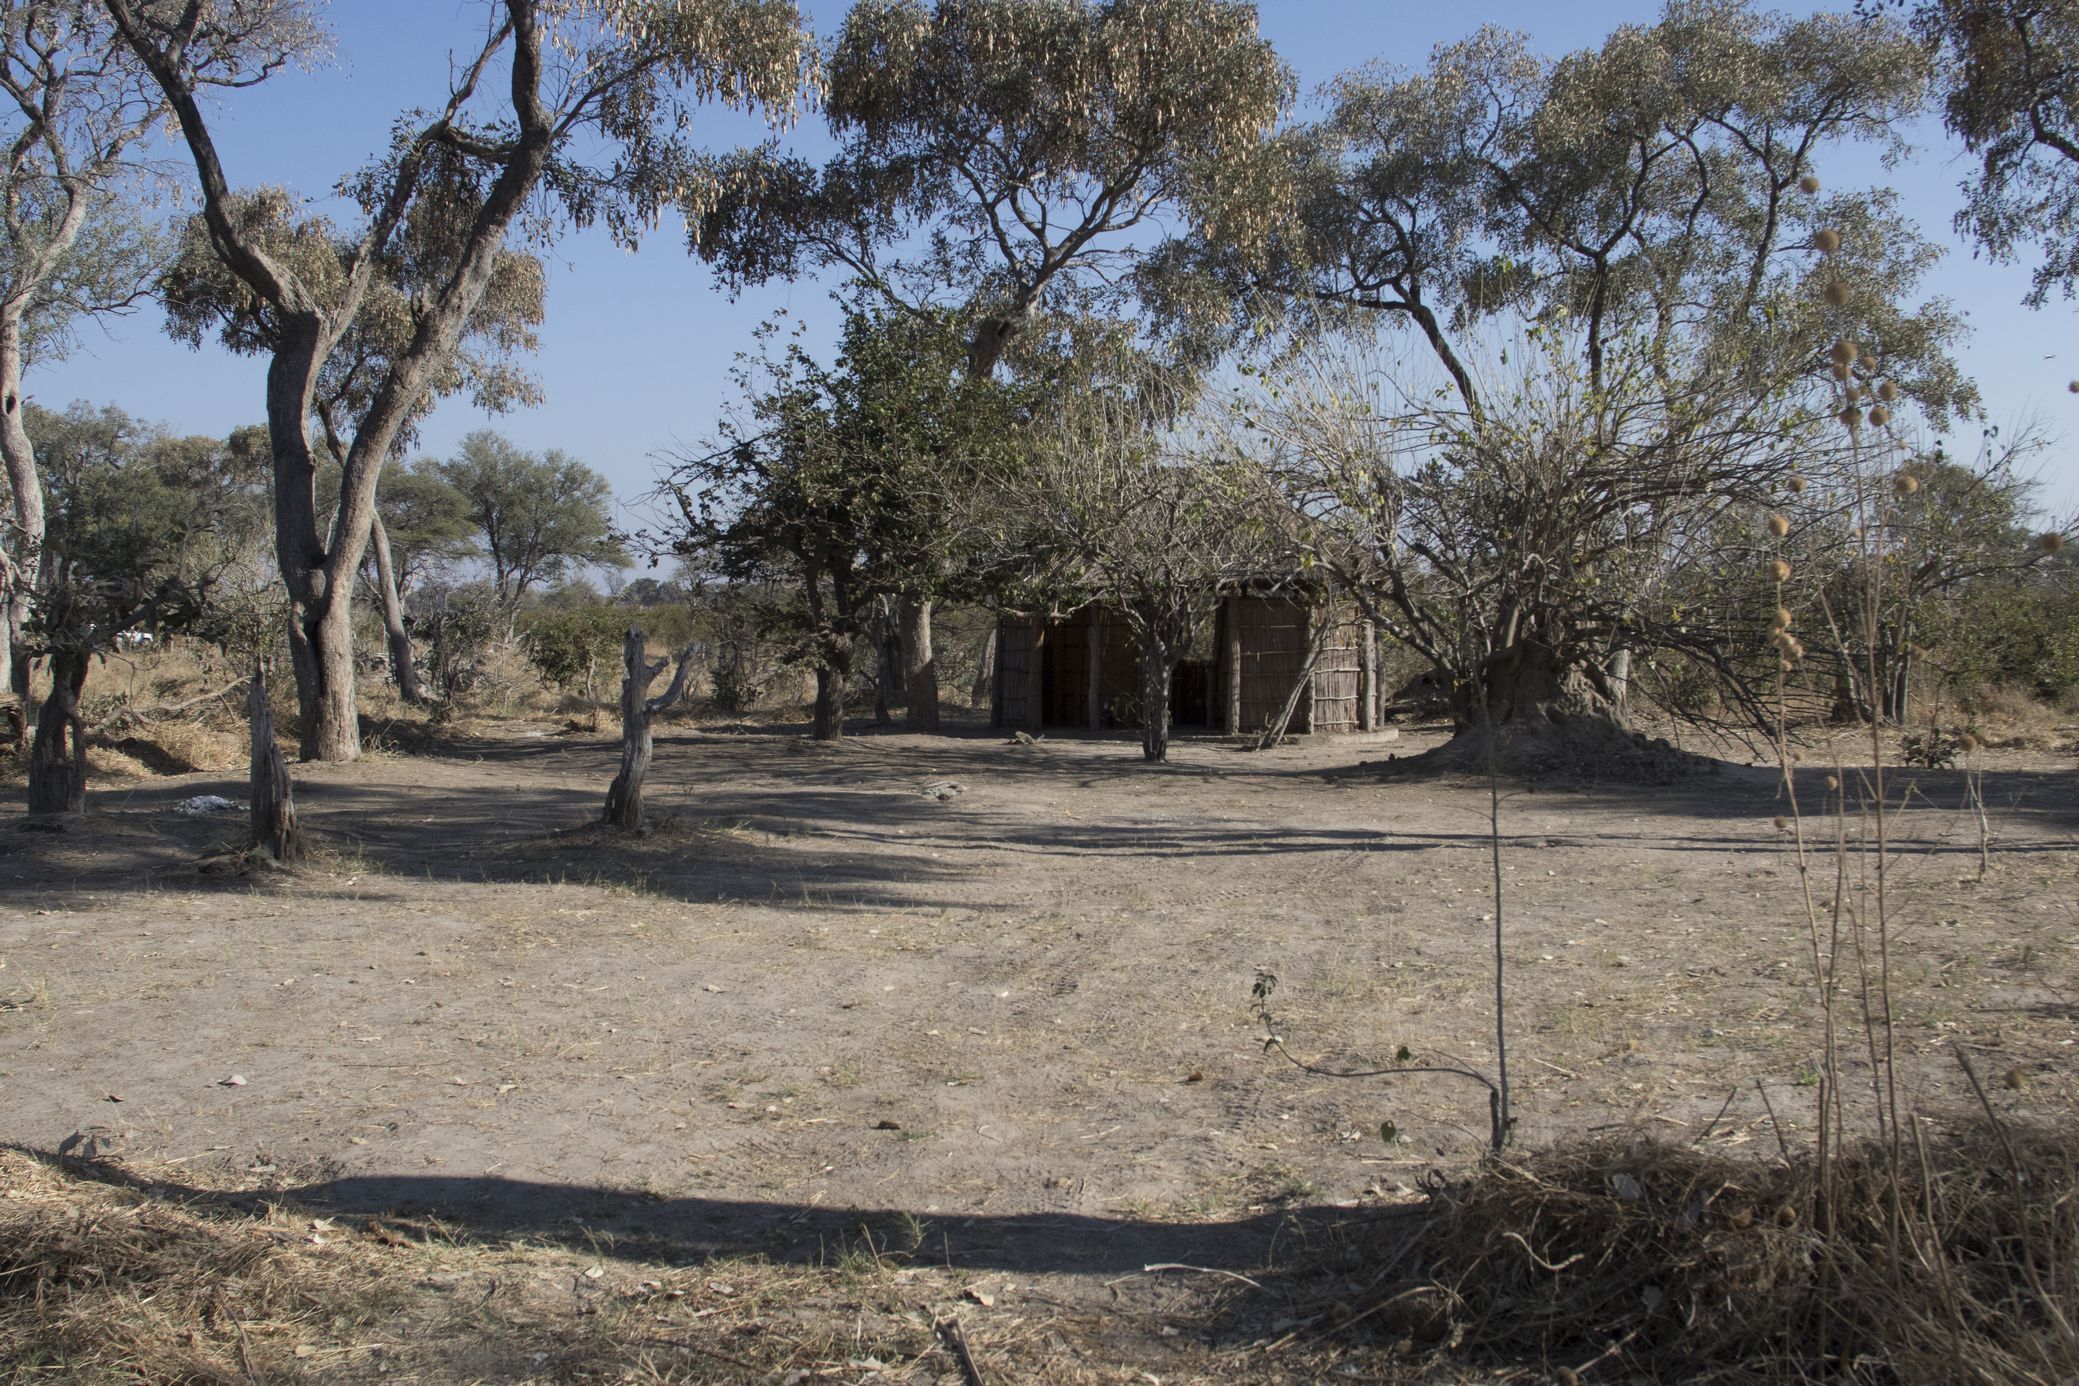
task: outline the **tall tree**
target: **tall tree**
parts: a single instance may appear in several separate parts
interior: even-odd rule
[[[7,153],[0,174],[0,428],[0,456],[13,506],[0,525],[0,658],[16,698],[29,699],[29,664],[15,649],[38,581],[45,525],[44,490],[25,417],[24,374],[33,361],[58,355],[80,316],[127,308],[141,296],[159,260],[161,248],[132,199],[142,175],[136,146],[166,114],[166,104],[98,6],[85,0],[14,0],[0,11],[0,135]],[[195,82],[202,87],[256,82],[302,40],[293,28],[240,33],[194,59]]]
[[[1297,326],[1393,327],[1437,368],[1440,394],[1405,364],[1305,368],[1284,399],[1259,401],[1287,453],[1294,499],[1326,522],[1321,550],[1387,628],[1433,661],[1454,694],[1460,727],[1621,717],[1624,664],[1656,641],[1683,648],[1702,634],[1654,594],[1728,506],[1765,506],[1800,456],[1815,472],[1841,453],[1836,413],[1879,384],[1938,423],[1976,404],[1948,351],[1960,321],[1944,302],[1915,303],[1918,280],[1936,256],[1883,192],[1821,192],[1813,173],[1825,152],[1857,138],[1897,150],[1897,125],[1920,108],[1928,76],[1923,53],[1899,27],[1822,14],[1792,21],[1728,3],[1672,4],[1656,24],[1620,27],[1601,47],[1546,62],[1495,31],[1439,49],[1426,73],[1358,72],[1336,84],[1328,118],[1285,145],[1300,214],[1250,258],[1198,243],[1194,260],[1242,294],[1289,308]],[[1863,348],[1835,372],[1828,352],[1838,338]],[[1208,306],[1179,293],[1172,312]]]
[[[24,651],[49,662],[51,690],[39,709],[29,774],[28,807],[36,814],[75,813],[84,806],[86,763],[80,696],[94,660],[114,648],[118,635],[137,628],[155,633],[212,629],[219,617],[209,597],[216,574],[237,554],[237,537],[254,511],[251,489],[243,483],[227,445],[207,438],[178,439],[139,424],[120,411],[75,405],[63,415],[36,414],[31,420],[43,441],[42,462],[50,500],[43,578],[32,591],[31,616],[24,629]]]
[[[311,401],[311,423],[332,466],[319,470],[319,519],[328,531],[337,511],[350,440],[394,361],[413,339],[413,299],[436,290],[443,257],[427,253],[425,218],[440,215],[436,200],[417,206],[392,252],[382,255],[363,310],[344,332],[319,373]],[[460,392],[488,413],[539,401],[537,383],[514,363],[514,356],[534,349],[543,310],[542,265],[530,254],[501,250],[485,291],[472,310],[446,367],[435,374],[417,405],[396,431],[392,462],[383,469],[382,482],[399,472],[395,457],[415,440],[419,425],[440,399]],[[227,350],[248,355],[272,353],[280,344],[280,317],[223,263],[212,247],[205,218],[198,216],[186,223],[176,256],[158,282],[172,333],[197,346],[212,327]],[[281,189],[264,189],[234,198],[236,218],[260,248],[319,283],[339,280],[357,245],[323,216],[297,216],[293,197]],[[379,483],[377,503],[371,512],[369,552],[396,687],[405,702],[419,702],[420,693]]]
[[[1267,224],[1277,199],[1258,171],[1255,156],[1289,98],[1292,78],[1258,30],[1255,4],[1233,0],[863,0],[852,8],[829,56],[826,112],[840,152],[820,170],[794,158],[734,167],[739,194],[717,200],[694,222],[696,248],[737,285],[833,266],[905,312],[948,315],[959,325],[968,372],[986,377],[1035,317],[1055,308],[1116,308],[1133,293],[1133,263],[1172,220],[1209,227],[1216,239],[1249,241]],[[936,681],[929,656],[931,605],[942,575],[923,568],[903,595],[912,726],[936,727]]]
[[[827,371],[792,341],[777,359],[745,357],[734,374],[744,397],[742,418],[725,421],[713,448],[676,461],[667,484],[686,525],[676,544],[681,556],[734,587],[776,586],[786,597],[766,610],[766,623],[787,639],[815,676],[812,738],[829,742],[843,736],[844,690],[872,594],[860,571],[870,532],[871,500],[849,468],[834,426]]]
[[[288,8],[287,0],[195,0],[177,9],[127,0],[103,1],[174,111],[198,173],[206,232],[216,256],[275,319],[267,388],[267,414],[275,460],[277,557],[290,601],[290,644],[298,686],[302,754],[308,759],[351,759],[360,749],[352,680],[351,582],[369,540],[379,474],[428,391],[446,369],[504,259],[506,234],[530,206],[541,214],[539,231],[603,221],[616,239],[630,244],[666,205],[698,201],[689,185],[720,194],[712,179],[694,178],[691,108],[707,100],[790,112],[814,53],[789,0],[503,0],[491,5],[478,42],[460,61],[440,109],[404,115],[387,154],[346,181],[364,216],[345,259],[323,258],[316,273],[275,253],[244,222],[201,103],[198,63],[246,24]],[[328,533],[319,526],[310,416],[328,364],[370,307],[386,256],[417,256],[427,290],[407,300],[407,339],[382,368],[345,442],[339,506]]]
[[[378,493],[378,507],[386,531],[393,573],[393,586],[401,598],[408,599],[417,586],[473,550],[472,530],[467,501],[440,473],[441,460],[422,457],[408,464],[393,462],[384,470]]]
[[[612,528],[612,492],[606,478],[556,448],[539,455],[526,452],[495,432],[480,430],[465,436],[455,457],[438,464],[439,477],[462,499],[464,510],[492,569],[493,583],[509,626],[527,592],[539,583],[554,582],[576,566],[591,564],[625,565],[629,555]]]

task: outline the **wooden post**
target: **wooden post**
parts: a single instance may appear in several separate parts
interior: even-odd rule
[[[996,676],[1000,621],[999,617],[997,622],[991,625],[982,645],[978,660],[976,677],[970,691],[970,705],[979,705],[985,697],[991,700],[991,726],[1000,725],[1000,710],[995,701],[1000,696]]]
[[[631,625],[624,639],[624,676],[621,702],[622,720],[622,750],[620,767],[607,796],[603,819],[612,826],[627,832],[640,832],[644,817],[643,789],[653,753],[652,718],[675,703],[684,693],[692,645],[679,655],[677,671],[666,692],[655,698],[646,698],[648,686],[670,665],[668,660],[646,663],[644,632]]]
[[[1027,673],[1028,684],[1027,695],[1030,730],[1036,735],[1042,731],[1045,723],[1044,692],[1044,663],[1046,650],[1047,618],[1043,615],[1033,616],[1033,632],[1030,661]]]
[[[293,800],[292,783],[278,745],[267,695],[264,665],[257,657],[248,696],[250,744],[249,794],[251,841],[278,862],[292,862],[302,856],[302,839]]]
[[[1307,607],[1303,619],[1302,630],[1309,642],[1309,656],[1300,676],[1304,686],[1304,704],[1306,711],[1306,732],[1311,735],[1317,728],[1317,681],[1315,675],[1315,665],[1332,621],[1326,621],[1313,607]]]
[[[999,728],[1005,725],[1005,710],[1007,687],[1007,662],[1003,657],[1002,631],[1005,619],[999,615],[996,629],[991,632],[989,645],[985,646],[984,656],[988,663],[991,703],[991,726]]]
[[[1102,729],[1102,693],[1101,670],[1103,612],[1101,608],[1093,608],[1087,629],[1088,664],[1087,677],[1087,718],[1089,730],[1096,732]]]
[[[1225,625],[1226,671],[1224,695],[1224,730],[1227,735],[1240,735],[1242,728],[1242,644],[1239,599],[1231,596],[1224,600],[1222,613]]]
[[[1359,729],[1367,732],[1377,730],[1379,701],[1378,656],[1375,627],[1368,619],[1361,622],[1361,668],[1358,711]]]

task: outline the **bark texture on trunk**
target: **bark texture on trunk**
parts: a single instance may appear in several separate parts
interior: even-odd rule
[[[982,644],[977,663],[977,670],[970,694],[970,703],[974,706],[991,705],[992,725],[996,722],[994,705],[996,681],[999,622],[992,624]]]
[[[902,636],[894,598],[884,595],[875,599],[870,630],[870,639],[875,661],[875,692],[873,712],[876,725],[885,726],[891,724],[893,709],[904,705],[907,697]]]
[[[403,605],[396,583],[390,547],[380,514],[376,512],[371,517],[371,546],[377,575],[391,671],[400,697],[406,704],[417,705],[423,702],[423,695],[414,663],[411,638],[404,621]]]
[[[912,732],[936,733],[940,726],[938,680],[932,637],[932,603],[928,600],[915,601],[904,599],[899,607],[904,691],[907,699],[906,726]]]
[[[1170,689],[1173,663],[1169,650],[1153,641],[1144,641],[1142,660],[1142,747],[1144,760],[1151,763],[1166,762],[1170,739]]]
[[[40,580],[42,548],[46,527],[44,494],[34,457],[33,444],[24,426],[21,390],[22,348],[19,312],[0,315],[0,453],[14,510],[5,543],[5,561],[0,563],[0,645],[4,645],[8,684],[26,717],[32,717],[31,660],[23,648],[22,635],[29,618],[33,585]]]
[[[838,741],[843,736],[843,701],[842,697],[843,675],[827,663],[817,665],[815,672],[815,691],[813,709],[812,739],[819,741]]]
[[[1360,731],[1369,732],[1378,728],[1379,689],[1379,668],[1378,649],[1375,628],[1368,620],[1361,624],[1361,667],[1358,723]]]
[[[623,656],[624,674],[621,699],[622,739],[620,766],[606,798],[603,821],[624,832],[641,832],[645,818],[644,788],[653,753],[652,719],[684,696],[692,647],[680,653],[674,679],[664,693],[654,698],[647,697],[650,685],[669,665],[669,661],[646,662],[646,640],[641,629],[631,626],[625,635]]]
[[[292,782],[276,738],[274,722],[268,698],[264,664],[256,660],[254,675],[247,695],[250,739],[249,780],[251,842],[279,862],[293,862],[303,855],[303,843],[294,803]]]
[[[289,642],[298,695],[300,758],[306,761],[352,761],[360,752],[349,585],[320,582],[314,587],[324,595],[313,600],[296,600],[292,583]],[[319,577],[323,574],[307,572],[305,577]],[[305,593],[314,589],[305,583]]]
[[[1454,723],[1459,732],[1486,725],[1501,728],[1514,724],[1532,724],[1585,716],[1605,720],[1618,727],[1625,723],[1617,690],[1599,665],[1565,668],[1554,649],[1537,640],[1521,640],[1490,656],[1475,677],[1459,682],[1453,698]]]
[[[30,815],[74,814],[83,811],[86,768],[85,730],[79,714],[79,695],[86,676],[88,660],[80,655],[58,655],[51,658],[52,690],[39,709],[28,771],[27,804]]]

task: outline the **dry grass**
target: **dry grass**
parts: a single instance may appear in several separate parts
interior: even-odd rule
[[[674,1265],[604,1240],[594,1249],[465,1241],[436,1220],[313,1215],[258,1192],[197,1190],[193,1171],[56,1160],[14,1149],[0,1149],[0,1380],[85,1382],[428,1381],[649,1382],[963,1381],[956,1337],[990,1380],[1102,1383],[1141,1381],[1143,1365],[1165,1367],[1161,1380],[1182,1384],[1229,1379],[1153,1326],[1026,1296],[1005,1304],[956,1271],[913,1264],[868,1228],[817,1266],[780,1266],[753,1258]]]
[[[1764,1163],[1663,1144],[1589,1141],[1500,1163],[1440,1192],[1414,1243],[1424,1275],[1385,1280],[1355,1317],[1415,1343],[1448,1339],[1479,1363],[1554,1372],[1561,1381],[1639,1378],[1674,1381],[2071,1382],[2079,1369],[2079,1156],[2064,1133],[2047,1127],[1988,1135],[1975,1126],[1966,1134],[1924,1130],[1924,1145],[1909,1140],[1894,1183],[1886,1150],[1868,1146],[1840,1152],[1827,1173],[1809,1156]],[[1411,1259],[1405,1240],[1390,1248],[1395,1259]]]
[[[1034,1284],[985,1292],[961,1272],[913,1262],[869,1229],[816,1266],[778,1266],[755,1258],[676,1265],[640,1245],[556,1246],[465,1241],[436,1220],[313,1215],[259,1190],[198,1191],[191,1170],[117,1168],[0,1151],[0,1377],[13,1380],[238,1382],[309,1379],[608,1381],[963,1381],[947,1328],[956,1321],[986,1380],[1135,1381],[1152,1368],[1161,1380],[1664,1381],[2067,1382],[2079,1371],[2079,1156],[2049,1127],[1987,1135],[1927,1133],[1927,1156],[1907,1151],[1896,1196],[1881,1150],[1844,1152],[1824,1189],[1812,1160],[1761,1162],[1681,1147],[1594,1140],[1489,1165],[1333,1253],[1311,1253],[1262,1286],[1217,1278],[1153,1316],[1119,1304],[1062,1302]]]

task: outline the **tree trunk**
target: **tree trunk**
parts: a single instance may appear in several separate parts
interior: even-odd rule
[[[401,699],[407,704],[418,705],[424,700],[414,664],[411,638],[404,622],[403,606],[396,582],[386,531],[378,512],[371,518],[371,544],[377,575],[392,676]]]
[[[1620,649],[1614,652],[1603,668],[1611,701],[1619,718],[1628,716],[1628,698],[1633,659],[1632,650]]]
[[[26,664],[19,681],[14,674],[17,624],[23,617],[15,608],[16,579],[14,566],[6,547],[4,534],[0,534],[0,684],[13,699],[7,708],[19,717],[23,689],[28,683]]]
[[[39,710],[28,772],[27,803],[30,815],[74,814],[83,811],[86,756],[84,727],[79,715],[79,696],[88,669],[88,660],[79,654],[54,655],[49,662],[52,678],[52,691]]]
[[[827,661],[818,664],[815,670],[815,692],[813,710],[812,739],[819,741],[837,741],[843,737],[843,714],[842,695],[843,675]]]
[[[14,508],[5,562],[0,567],[0,646],[4,646],[6,677],[26,719],[33,718],[30,657],[23,648],[22,635],[29,618],[33,587],[41,578],[41,558],[46,525],[43,490],[35,461],[33,445],[24,425],[21,391],[22,351],[19,315],[0,316],[0,456]]]
[[[680,653],[673,683],[658,698],[647,697],[649,685],[668,667],[668,661],[646,662],[644,632],[632,625],[625,634],[623,655],[624,671],[621,700],[622,740],[620,768],[608,791],[603,821],[625,832],[640,832],[644,822],[644,786],[653,755],[652,719],[684,695],[692,646]]]
[[[292,782],[276,740],[274,723],[268,699],[264,664],[257,660],[248,695],[250,746],[249,788],[251,841],[254,846],[264,849],[278,862],[292,862],[302,857],[302,838],[294,804]]]
[[[875,600],[870,633],[875,660],[875,693],[873,713],[876,726],[888,726],[892,720],[892,708],[903,702],[902,658],[899,633],[892,618],[891,599],[883,595]]]
[[[355,685],[354,652],[349,583],[327,588],[326,598],[310,605],[291,600],[290,649],[298,687],[299,721],[299,756],[306,761],[351,761],[359,755],[360,745]]]
[[[1361,622],[1361,665],[1358,718],[1359,730],[1367,733],[1378,728],[1379,682],[1379,661],[1375,628],[1368,619]]]
[[[1170,688],[1173,662],[1169,650],[1158,642],[1144,637],[1142,659],[1142,745],[1144,761],[1153,763],[1166,761],[1170,738]]]
[[[1453,713],[1455,730],[1462,732],[1485,726],[1500,728],[1581,717],[1598,718],[1622,727],[1623,718],[1607,679],[1599,679],[1600,667],[1563,669],[1554,650],[1539,641],[1525,639],[1489,656],[1483,669],[1470,679],[1454,680]]]
[[[412,337],[376,383],[341,467],[339,503],[329,548],[316,523],[315,470],[308,429],[320,372],[341,336],[364,309],[372,259],[336,293],[318,294],[280,262],[261,252],[234,215],[233,194],[178,47],[157,47],[130,5],[108,0],[107,8],[173,110],[195,165],[212,246],[227,267],[275,316],[265,400],[275,477],[276,552],[290,604],[290,642],[298,688],[301,754],[308,760],[352,760],[360,751],[353,686],[351,591],[369,535],[377,477],[401,432],[451,361],[470,319],[490,284],[509,229],[549,167],[560,135],[542,95],[544,35],[542,16],[531,6],[512,6],[514,99],[509,138],[473,211],[458,229],[460,245],[440,285],[416,305]],[[375,213],[378,222],[400,223],[415,178],[406,178]]]
[[[992,624],[983,642],[977,663],[977,670],[970,694],[971,705],[980,706],[987,702],[991,704],[993,726],[996,712],[994,705],[999,625],[1000,621]]]
[[[903,599],[900,606],[903,681],[907,699],[906,726],[912,732],[935,734],[940,726],[938,680],[932,640],[932,601]]]

